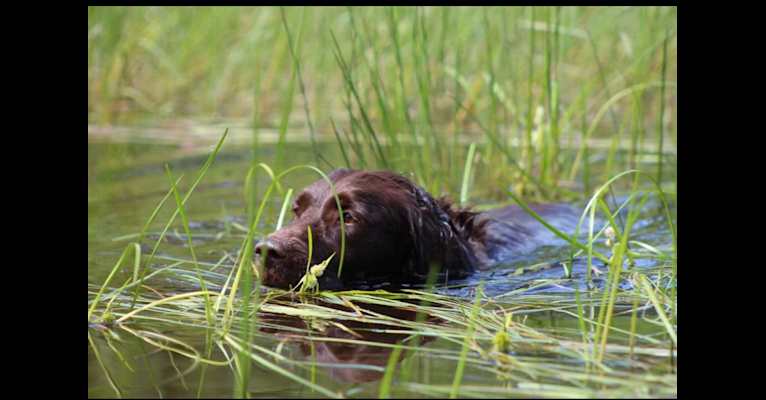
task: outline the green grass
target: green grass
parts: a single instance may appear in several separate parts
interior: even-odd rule
[[[89,122],[128,123],[134,114],[242,117],[253,118],[257,127],[278,127],[284,141],[287,129],[305,132],[314,150],[314,162],[319,165],[317,142],[333,137],[332,118],[339,132],[346,131],[364,147],[344,143],[352,166],[369,166],[372,158],[378,168],[415,172],[415,179],[432,191],[457,190],[457,164],[465,160],[465,148],[450,145],[462,133],[480,146],[488,195],[502,196],[494,184],[512,178],[520,194],[546,199],[562,195],[558,192],[544,193],[528,182],[531,177],[552,188],[564,182],[571,188],[593,154],[583,154],[591,141],[616,137],[619,149],[629,141],[634,161],[639,146],[649,146],[658,152],[670,151],[661,132],[670,132],[664,120],[677,118],[677,7],[610,7],[436,8],[430,7],[260,8],[89,7]],[[624,138],[618,127],[637,118],[645,122],[639,126],[655,127],[637,144],[635,128]],[[577,133],[586,115],[608,113],[610,118],[595,117],[582,138]],[[507,164],[508,150],[513,150],[519,171],[491,167]],[[303,116],[290,118],[293,106],[304,108]],[[566,157],[574,147],[579,149],[575,163]],[[279,156],[276,170],[290,166]],[[626,163],[613,170],[637,168]],[[630,113],[640,105],[639,117]],[[484,129],[495,138],[483,137]],[[464,82],[459,88],[449,81]],[[338,166],[343,160],[328,160]]]
[[[89,329],[89,344],[115,396],[125,396],[126,388],[110,369],[137,367],[117,344],[128,336],[146,346],[146,361],[157,352],[171,353],[178,380],[199,369],[199,386],[188,392],[201,398],[210,382],[210,368],[232,371],[232,396],[251,397],[264,371],[324,397],[380,396],[471,397],[677,397],[677,154],[677,7],[427,7],[263,8],[89,7],[88,88],[89,126],[123,125],[180,118],[227,122],[252,137],[253,158],[245,177],[243,211],[224,206],[225,235],[194,232],[188,222],[196,220],[188,201],[213,162],[227,134],[222,137],[183,197],[168,167],[170,189],[137,233],[116,238],[128,242],[102,285],[89,287],[89,327],[105,328],[106,348],[95,329]],[[447,193],[464,204],[490,201],[495,205],[561,200],[585,205],[576,235],[553,231],[570,245],[568,277],[530,282],[528,286],[489,295],[485,287],[512,281],[513,277],[495,276],[478,289],[475,282],[443,291],[475,290],[475,296],[449,296],[432,289],[413,289],[398,293],[354,291],[293,294],[262,288],[252,264],[254,241],[282,225],[295,187],[285,177],[312,171],[327,181],[323,164],[403,172],[434,194]],[[314,345],[324,343],[367,346],[389,352],[387,367],[359,366],[383,373],[382,382],[370,389],[341,387],[324,378]],[[667,245],[654,247],[635,237],[636,225],[653,202],[667,221]],[[195,241],[221,237],[242,242],[213,261],[199,259]],[[366,340],[352,334],[351,324],[383,326],[383,333],[405,335],[393,344]],[[262,330],[274,314],[305,322],[304,327],[290,327],[291,339],[278,339]],[[181,279],[202,289],[181,293],[160,293],[145,284],[165,278]],[[184,232],[184,255],[157,253],[172,226]],[[288,343],[310,337],[312,355],[310,363],[283,351]],[[302,141],[312,144],[310,160],[289,159],[289,145]],[[376,311],[378,306],[428,315],[408,321]],[[533,321],[548,315],[572,322],[571,326],[537,328]],[[574,288],[569,295],[539,293],[537,288],[569,284],[572,277]],[[571,269],[576,258],[587,258],[587,279],[578,282]],[[259,159],[270,131],[275,139],[273,164]],[[156,222],[171,195],[177,200],[171,217],[159,228]],[[343,327],[350,337],[324,336],[320,325]],[[630,268],[637,260],[652,259],[656,268]],[[431,370],[449,374],[447,379],[423,380]],[[140,250],[148,237],[157,238],[149,255]],[[127,268],[132,256],[131,280],[114,279]],[[602,246],[608,228],[616,233],[611,247]],[[247,223],[229,222],[229,216],[247,214]],[[590,276],[596,264],[608,267],[604,275]],[[161,397],[161,385],[148,364],[148,372]],[[477,384],[477,373],[498,381]],[[345,232],[339,257],[341,269],[345,258]],[[198,348],[190,337],[204,338],[204,349]],[[110,364],[104,352],[113,352],[119,362]],[[319,153],[330,144],[337,146],[338,152]],[[420,346],[420,338],[437,341]]]
[[[459,393],[469,349],[473,339],[473,334],[475,329],[481,303],[482,294],[481,289],[482,287],[480,283],[476,290],[476,294],[467,328],[465,333],[459,361],[457,366],[450,396],[451,400],[457,398]]]
[[[563,392],[575,396],[617,396],[642,387],[657,396],[664,391],[677,392],[677,379],[662,367],[668,356],[668,351],[661,348],[663,342],[654,335],[637,332],[635,328],[625,329],[609,326],[610,340],[601,359],[591,357],[589,351],[597,345],[592,332],[599,332],[603,326],[585,315],[599,302],[593,290],[582,291],[582,298],[517,293],[514,301],[495,299],[479,292],[473,306],[464,299],[420,291],[406,291],[400,295],[358,291],[339,293],[324,292],[299,303],[284,291],[270,291],[268,301],[258,303],[259,313],[279,314],[307,321],[323,320],[338,324],[363,323],[387,326],[388,332],[436,338],[451,344],[448,348],[407,344],[390,344],[340,337],[326,337],[307,324],[305,328],[291,328],[293,338],[315,335],[313,341],[352,346],[360,344],[392,350],[392,359],[398,360],[399,354],[406,351],[410,357],[427,358],[458,368],[454,382],[460,382],[461,370],[484,371],[489,377],[497,375],[514,384],[510,387],[485,385],[483,389],[511,395],[535,382],[548,382],[538,386],[538,397],[559,397]],[[338,394],[320,385],[327,380],[311,381],[312,365],[258,344],[269,334],[254,330],[255,341],[247,342],[238,335],[242,320],[248,314],[241,312],[234,315],[234,328],[228,335],[216,327],[218,345],[248,357],[258,365],[332,398]],[[193,304],[200,305],[201,293],[191,293],[185,298],[168,299],[162,304],[146,304],[131,315],[122,316],[122,321],[133,320],[140,325],[197,326],[195,321],[205,322],[204,308],[189,307]],[[226,367],[230,361],[217,362],[170,336],[139,329],[120,323],[116,329],[139,338],[148,344],[190,360],[195,364],[207,364],[217,368]],[[524,323],[528,317],[551,313],[576,319],[578,315],[586,343],[564,330],[538,330]],[[432,395],[441,388],[437,385],[418,386],[418,379],[395,380],[393,364],[381,385],[380,396],[385,397],[393,393],[392,386],[403,387],[406,393]],[[374,311],[371,307],[380,305],[418,310],[431,316],[429,321],[403,320]],[[665,302],[660,309],[667,310],[669,298],[658,297],[643,271],[636,279],[644,283],[634,294],[641,304],[648,301],[655,307]],[[442,395],[466,396],[480,389],[470,384],[458,383]],[[496,332],[508,332],[512,353],[495,351]],[[568,365],[578,361],[590,362],[589,371]],[[646,322],[654,320],[653,314],[638,313],[636,318]],[[514,309],[510,319],[498,313],[499,309]],[[354,308],[338,309],[336,304],[353,304]],[[622,309],[629,309],[630,301],[618,303]],[[428,306],[420,305],[416,301],[428,301]],[[639,372],[629,373],[627,366]],[[645,370],[650,364],[655,372]],[[641,360],[633,362],[631,354]],[[659,314],[663,324],[668,321]]]

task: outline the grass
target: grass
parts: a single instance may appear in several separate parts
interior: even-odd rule
[[[559,179],[575,185],[585,154],[574,163],[567,161],[567,142],[584,150],[585,143],[619,136],[615,128],[631,118],[631,101],[642,106],[644,125],[655,127],[644,140],[663,153],[668,149],[660,132],[668,131],[663,114],[677,116],[677,7],[610,7],[436,8],[428,7],[268,8],[238,8],[90,7],[89,12],[89,121],[117,122],[133,114],[115,109],[164,115],[218,115],[230,118],[252,117],[259,127],[305,128],[318,166],[316,143],[333,134],[330,121],[364,145],[351,152],[351,166],[368,165],[373,158],[378,168],[413,171],[417,180],[430,190],[457,192],[455,161],[465,161],[465,149],[458,145],[452,152],[444,127],[454,126],[483,148],[483,165],[504,165],[503,155],[511,148],[523,173],[485,167],[489,195],[502,196],[494,184],[512,178],[523,195],[549,197],[527,182],[531,176],[556,188]],[[611,95],[636,86],[637,96],[621,97],[604,109],[608,120],[594,119],[584,137],[578,137],[583,116],[598,112]],[[304,108],[303,118],[289,118],[293,106]],[[479,121],[495,139],[484,136]],[[460,88],[445,83],[450,81],[463,82]],[[279,159],[276,169],[281,170],[285,160]],[[638,143],[630,149],[636,155]],[[354,149],[347,141],[343,148]]]
[[[108,395],[127,396],[129,389],[113,370],[139,369],[124,350],[131,348],[125,336],[139,342],[157,395],[163,395],[165,377],[156,376],[149,360],[155,352],[171,354],[174,380],[185,382],[200,370],[199,385],[183,393],[201,398],[209,387],[220,395],[210,376],[231,370],[232,396],[243,398],[268,392],[278,379],[301,396],[349,397],[510,397],[677,397],[677,33],[677,7],[460,7],[235,8],[89,7],[89,125],[130,125],[147,115],[158,120],[181,116],[246,122],[254,153],[244,183],[244,211],[216,201],[216,213],[226,220],[222,233],[193,232],[189,199],[217,156],[226,132],[182,196],[168,166],[170,189],[135,235],[120,234],[119,240],[128,242],[102,285],[89,287],[89,345],[108,384]],[[450,193],[464,204],[476,200],[495,204],[567,201],[585,205],[577,233],[571,237],[551,227],[569,246],[566,276],[518,281],[528,274],[544,271],[553,260],[523,266],[521,276],[499,276],[438,288],[412,288],[399,293],[368,291],[293,293],[262,288],[252,262],[255,239],[284,224],[287,207],[296,189],[285,177],[312,171],[327,181],[322,164],[403,172],[433,193]],[[334,367],[320,356],[317,345],[369,349],[385,361],[344,365],[347,370],[381,374],[381,383],[354,387],[337,384],[320,371]],[[667,225],[665,245],[650,245],[635,234],[649,208],[659,208]],[[310,167],[288,157],[291,132],[303,132],[311,147]],[[199,241],[242,241],[214,259],[198,251]],[[182,227],[175,254],[159,253],[179,213]],[[199,287],[170,293],[155,288],[164,278]],[[260,160],[267,131],[276,132],[273,161]],[[171,194],[177,203],[164,228],[156,225]],[[311,357],[308,362],[288,349],[310,342]],[[133,258],[130,280],[112,284]],[[370,333],[399,336],[391,342],[371,339]],[[400,318],[390,311],[416,312],[418,319]],[[247,223],[229,222],[229,215],[247,214]],[[140,247],[150,238],[157,238],[149,255]],[[578,260],[587,262],[585,275],[573,271]],[[602,239],[613,231],[612,246],[602,246]],[[321,154],[327,143],[334,143],[338,151]],[[619,202],[605,199],[610,190],[619,194]],[[345,232],[342,252],[337,255],[342,267],[345,256]],[[291,111],[300,105],[304,112],[300,118]],[[281,325],[271,320],[275,315],[289,322]],[[652,267],[633,267],[646,259]],[[542,323],[549,317],[564,325]]]
[[[207,322],[210,325],[215,324],[215,319],[209,295],[200,271],[199,265],[194,247],[188,222],[181,198],[172,175],[170,168],[166,164],[166,168],[172,187],[177,202],[178,210],[181,216],[185,232],[188,239],[189,248],[191,253],[202,290],[204,294],[206,310]],[[140,254],[136,256],[140,260]]]
[[[457,398],[460,392],[460,387],[464,372],[469,349],[471,345],[481,302],[481,285],[480,283],[476,290],[475,300],[472,309],[471,314],[465,334],[460,356],[452,386],[452,390],[450,393],[450,398],[453,399]]]
[[[532,382],[548,382],[539,386],[539,397],[556,397],[565,392],[589,396],[616,395],[619,391],[643,387],[658,396],[663,391],[677,390],[677,378],[657,370],[669,356],[662,348],[662,341],[631,329],[609,328],[611,341],[602,361],[593,361],[590,373],[570,364],[575,360],[591,360],[588,353],[594,345],[593,331],[599,331],[600,325],[591,319],[581,318],[579,323],[584,327],[587,344],[576,340],[576,336],[563,329],[539,331],[524,322],[531,316],[555,313],[565,316],[584,314],[579,308],[591,309],[598,303],[592,290],[584,291],[579,307],[575,298],[516,293],[515,300],[495,300],[478,290],[473,308],[461,298],[413,290],[398,295],[360,291],[340,293],[323,292],[303,302],[296,302],[287,292],[271,291],[270,300],[259,304],[262,315],[283,315],[298,320],[311,321],[324,320],[339,324],[365,323],[385,326],[384,332],[437,338],[451,344],[450,348],[381,343],[362,339],[326,336],[308,324],[303,328],[292,326],[290,336],[296,339],[313,335],[316,343],[333,343],[346,346],[363,345],[383,348],[394,353],[409,352],[411,357],[432,358],[444,364],[500,376],[514,384],[510,387],[487,385],[481,390],[468,384],[452,385],[454,395],[463,397],[478,392],[495,390],[497,394],[511,395],[524,386],[531,387]],[[255,342],[242,341],[234,330],[228,336],[216,328],[225,347],[230,347],[230,351],[245,354],[260,366],[333,398],[338,394],[320,385],[305,378],[316,366],[276,352],[256,343],[271,336],[267,333],[255,331]],[[202,305],[200,293],[193,293],[186,298],[171,299],[164,303],[169,309],[160,309],[158,304],[148,304],[124,320],[133,320],[140,325],[167,324],[171,326],[199,326],[193,321],[205,321],[204,309],[185,302],[196,297],[196,305]],[[395,309],[407,308],[431,315],[431,321],[404,320],[374,311],[380,304]],[[175,346],[162,345],[162,349],[184,357],[195,363],[214,364],[210,358],[187,350],[191,347],[174,340]],[[173,338],[141,331],[120,323],[118,328],[155,346]],[[512,353],[493,351],[495,335],[502,331],[509,333]],[[438,386],[413,386],[417,381],[406,380],[395,383],[405,387],[408,393],[428,394],[432,390],[439,390]],[[655,289],[644,288],[635,293],[640,303],[668,300],[653,299]],[[393,379],[389,378],[380,388],[382,396],[392,393]],[[233,326],[237,329],[246,314],[237,313]],[[355,307],[338,310],[337,304],[350,304]],[[503,314],[506,309],[513,309],[513,316],[509,318]],[[644,314],[640,319],[653,320],[652,313]],[[621,308],[628,310],[627,303],[618,303]],[[428,302],[428,306],[419,305],[416,300]],[[640,372],[628,373],[628,367]],[[648,279],[642,274],[636,280]],[[454,382],[461,382],[457,373]],[[268,322],[261,321],[261,326],[267,326]]]

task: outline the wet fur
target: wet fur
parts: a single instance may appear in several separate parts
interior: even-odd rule
[[[295,218],[289,225],[270,235],[257,246],[257,260],[263,264],[263,281],[266,285],[284,288],[294,287],[305,273],[308,260],[308,227],[311,227],[314,248],[311,265],[315,265],[336,254],[326,272],[320,279],[322,289],[357,288],[368,288],[381,284],[398,285],[403,283],[424,282],[432,267],[437,270],[441,279],[463,279],[477,270],[497,264],[498,254],[526,251],[530,244],[541,242],[544,235],[525,224],[502,220],[524,216],[498,214],[499,218],[456,207],[445,198],[435,198],[403,176],[390,172],[376,171],[336,170],[328,176],[335,187],[345,213],[350,213],[358,222],[346,225],[346,253],[341,277],[336,276],[341,250],[340,225],[337,204],[328,184],[321,180],[309,186],[297,196],[293,206]]]

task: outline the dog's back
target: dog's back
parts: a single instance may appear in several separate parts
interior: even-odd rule
[[[484,240],[488,261],[483,264],[481,269],[488,269],[514,260],[538,247],[555,243],[558,238],[553,232],[533,217],[525,210],[519,206],[511,206],[483,213],[481,218],[490,220]],[[576,207],[564,204],[546,204],[542,205],[531,205],[529,208],[551,225],[567,235],[573,235],[576,228],[581,214]]]

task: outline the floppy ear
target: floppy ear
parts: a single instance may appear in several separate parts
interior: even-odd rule
[[[421,279],[426,278],[432,266],[439,269],[441,278],[448,274],[452,278],[461,279],[468,276],[475,268],[477,263],[476,256],[451,219],[439,203],[423,189],[410,184],[414,198],[415,206],[411,208],[409,219],[413,246],[407,272]]]

